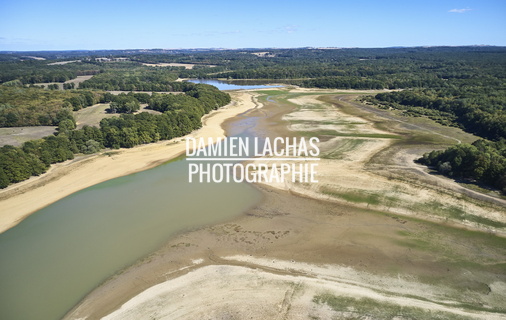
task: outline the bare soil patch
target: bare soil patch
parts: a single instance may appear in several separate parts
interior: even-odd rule
[[[94,76],[92,75],[86,75],[82,76],[78,76],[74,79],[69,80],[64,82],[65,83],[73,83],[75,84],[75,88],[78,88],[79,84],[80,83],[87,80],[92,78]],[[47,87],[49,85],[53,84],[57,84],[59,88],[59,90],[63,90],[63,83],[55,82],[51,83],[36,83],[35,85]]]
[[[195,64],[175,63],[156,63],[158,64],[143,63],[143,65],[153,67],[183,67],[186,69],[192,69],[197,65]],[[215,67],[215,65],[199,65],[202,66],[211,67]]]
[[[77,124],[77,129],[81,129],[84,125],[93,126],[99,126],[100,122],[103,118],[117,117],[119,114],[107,114],[106,109],[110,108],[108,102],[103,104],[98,104],[88,107],[82,109],[74,112],[74,116]]]
[[[71,61],[63,61],[50,63],[47,65],[63,65],[71,63],[80,62],[82,61],[80,60],[73,60]]]
[[[154,94],[153,93],[152,91],[124,91],[116,90],[114,91],[108,91],[108,92],[113,94],[116,95],[123,93],[127,94],[131,92],[138,93],[146,93],[150,95]],[[159,91],[155,93],[162,94],[184,94],[184,92],[173,92]]]
[[[30,140],[39,139],[43,137],[52,135],[55,131],[57,127],[49,126],[33,126],[29,127],[16,127],[0,128],[0,146],[7,145],[20,146],[25,142]]]
[[[97,104],[80,110],[75,112],[74,113],[77,125],[77,129],[81,128],[85,125],[99,127],[101,120],[105,118],[117,117],[121,114],[111,114],[106,111],[109,107],[109,102],[104,104]],[[148,104],[141,104],[141,108],[135,113],[147,112],[153,114],[161,114],[161,112],[154,110],[147,109]]]

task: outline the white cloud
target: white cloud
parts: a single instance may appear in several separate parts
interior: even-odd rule
[[[283,28],[283,30],[287,33],[294,33],[298,31],[298,27],[300,26],[296,25],[288,25]]]
[[[452,9],[447,12],[454,13],[464,13],[472,10],[473,9],[465,8],[463,9]]]

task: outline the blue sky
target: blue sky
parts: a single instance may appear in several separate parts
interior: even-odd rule
[[[0,50],[58,50],[168,48],[197,48],[330,47],[376,47],[442,45],[506,45],[506,0],[410,0],[400,1],[392,0],[306,1],[292,0],[222,1],[146,0],[98,1],[94,0],[82,1],[0,0]]]

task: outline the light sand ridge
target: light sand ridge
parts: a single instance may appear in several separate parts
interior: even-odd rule
[[[248,262],[248,267],[232,265],[212,265],[196,269],[183,276],[161,283],[146,290],[125,303],[118,310],[101,319],[108,320],[142,319],[148,314],[160,319],[187,319],[208,318],[217,319],[230,315],[243,319],[271,319],[275,318],[294,319],[309,319],[321,316],[325,318],[338,317],[340,313],[329,309],[327,305],[316,303],[315,297],[322,295],[360,299],[367,298],[408,308],[422,309],[432,313],[444,312],[461,316],[470,316],[477,319],[501,319],[499,315],[492,313],[463,311],[458,308],[458,301],[447,301],[447,289],[421,284],[409,279],[376,276],[348,268],[336,266],[321,266],[277,260],[253,258],[246,256],[232,256],[223,259],[232,262]],[[506,298],[499,293],[496,299]],[[385,283],[389,283],[389,287],[385,288]],[[416,299],[421,295],[424,299]]]

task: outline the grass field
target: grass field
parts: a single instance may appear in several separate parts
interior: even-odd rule
[[[106,113],[106,110],[109,106],[109,104],[98,104],[82,109],[73,113],[76,120],[78,130],[85,125],[92,126],[99,126],[100,122],[103,118],[116,117],[119,115],[117,114],[110,114]]]
[[[7,145],[19,146],[23,143],[30,140],[39,139],[46,136],[52,135],[55,131],[57,127],[49,126],[37,126],[33,127],[18,127],[0,128],[0,146]]]
[[[98,104],[80,110],[74,113],[78,129],[82,128],[84,125],[93,126],[99,126],[100,122],[103,118],[118,117],[120,114],[110,114],[105,111],[109,106],[109,104]],[[142,103],[140,110],[137,112],[146,112],[154,114],[161,114],[160,112],[152,110],[146,109],[147,105]]]
[[[82,82],[92,78],[94,76],[90,75],[86,75],[82,76],[78,76],[74,79],[66,81],[65,83],[73,83],[75,84],[75,88],[78,88],[79,84]],[[36,83],[35,85],[47,87],[48,85],[53,84],[57,84],[60,90],[63,90],[63,83]]]

